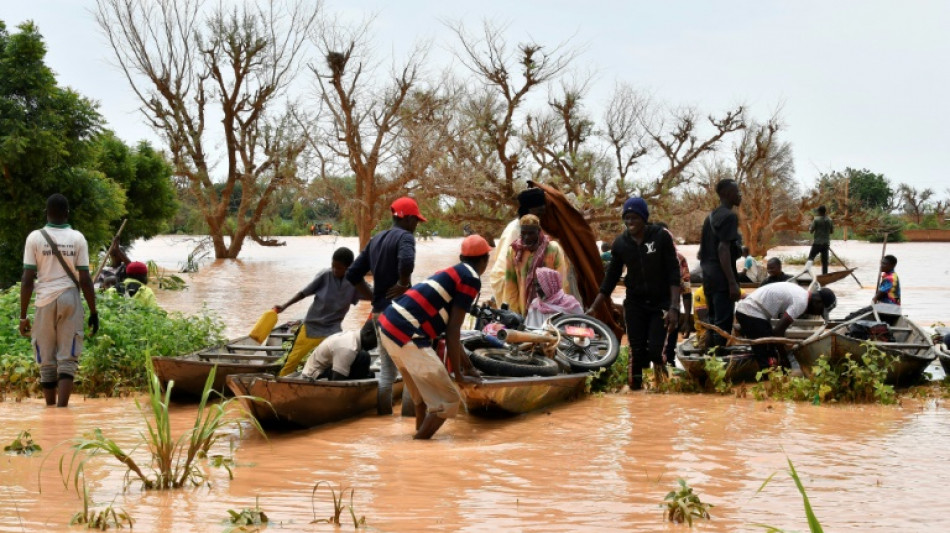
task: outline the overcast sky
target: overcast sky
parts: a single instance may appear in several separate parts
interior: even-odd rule
[[[717,112],[740,103],[748,105],[753,118],[764,120],[779,106],[787,129],[784,138],[792,143],[798,180],[811,185],[819,173],[851,166],[883,173],[892,181],[936,189],[938,196],[946,196],[950,140],[950,71],[947,67],[950,56],[950,1],[710,1],[547,1],[353,0],[331,1],[327,10],[358,19],[376,12],[375,43],[380,52],[404,52],[418,38],[434,42],[433,62],[448,62],[451,55],[444,49],[454,43],[442,20],[459,20],[476,31],[484,18],[507,24],[510,43],[530,38],[551,45],[567,40],[584,50],[576,66],[594,73],[590,106],[597,114],[616,81],[627,81],[669,104],[697,106],[703,112]],[[58,74],[58,81],[99,102],[109,126],[128,142],[156,138],[138,114],[136,101],[125,79],[112,64],[112,53],[92,17],[93,0],[0,0],[0,17],[10,28],[30,18],[37,23],[48,47],[47,64]]]

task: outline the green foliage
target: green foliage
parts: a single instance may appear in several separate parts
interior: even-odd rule
[[[194,351],[202,347],[222,342],[223,325],[217,317],[207,312],[191,317],[144,306],[135,300],[108,292],[97,295],[97,307],[101,325],[98,335],[86,337],[76,384],[77,392],[93,396],[115,396],[131,390],[142,390],[147,384],[145,349],[149,349],[154,356],[175,356]],[[38,368],[35,362],[30,340],[17,334],[17,319],[19,311],[19,285],[0,292],[0,394],[10,394],[20,398],[39,394]]]
[[[357,517],[353,505],[353,497],[356,489],[345,487],[341,484],[335,491],[329,481],[318,481],[312,489],[311,499],[313,518],[310,524],[319,523],[325,523],[337,526],[341,525],[340,517],[345,509],[349,511],[353,524],[354,529],[358,529],[362,527],[366,527],[366,520],[365,516]],[[317,519],[315,497],[317,491],[325,484],[330,493],[333,503],[333,515],[325,519]],[[349,503],[347,504],[343,501],[348,491],[349,493]]]
[[[148,281],[152,284],[157,285],[159,289],[168,290],[182,290],[187,289],[187,284],[183,278],[174,274],[167,274],[164,269],[160,267],[154,261],[150,260],[146,262],[148,273]]]
[[[601,368],[591,374],[586,380],[585,391],[591,393],[618,392],[627,383],[629,355],[629,346],[622,346],[614,363],[608,368]]]
[[[122,509],[116,510],[111,504],[100,510],[90,509],[91,500],[85,482],[83,482],[83,492],[82,496],[83,504],[83,510],[74,514],[69,525],[83,525],[88,529],[96,529],[105,531],[112,527],[118,529],[122,529],[127,522],[131,530],[135,522],[128,513]]]
[[[22,430],[12,442],[11,444],[4,447],[4,452],[19,455],[31,455],[34,453],[42,451],[41,446],[33,442],[31,434],[28,430]]]
[[[695,519],[709,519],[710,517],[708,510],[714,506],[710,504],[702,502],[698,495],[694,493],[692,488],[688,485],[684,479],[680,478],[677,480],[679,488],[668,493],[664,499],[660,506],[664,508],[664,518],[672,522],[681,523],[686,522],[691,528]]]
[[[781,368],[771,368],[760,371],[756,376],[758,383],[752,387],[753,396],[757,399],[771,398],[811,402],[817,405],[823,402],[838,402],[894,404],[897,398],[893,386],[884,383],[888,370],[897,359],[881,351],[872,345],[868,345],[867,352],[858,359],[850,354],[839,364],[833,366],[824,358],[820,358],[807,376],[793,377]]]
[[[677,367],[666,379],[663,379],[657,383],[652,379],[653,371],[652,369],[645,370],[644,377],[644,384],[656,383],[655,387],[649,385],[654,392],[663,393],[697,393],[703,391],[698,383],[690,377],[686,371]]]
[[[704,368],[707,375],[706,388],[714,391],[719,394],[726,394],[731,392],[733,384],[726,378],[727,370],[727,363],[718,357],[708,356],[704,360]]]
[[[245,508],[239,512],[229,509],[229,521],[232,526],[225,531],[254,531],[259,530],[261,526],[266,526],[270,521],[259,505],[259,498],[256,498],[254,508]]]
[[[263,436],[263,430],[255,418],[243,409],[231,405],[241,398],[232,398],[210,405],[208,401],[212,393],[216,367],[211,370],[205,384],[193,427],[176,438],[172,435],[169,406],[173,382],[164,390],[153,369],[150,355],[146,354],[146,366],[148,373],[148,404],[144,409],[139,400],[134,400],[146,425],[147,433],[142,435],[150,453],[150,463],[141,465],[117,443],[103,434],[101,429],[95,429],[91,435],[75,439],[74,451],[68,466],[64,471],[65,456],[60,459],[59,469],[67,488],[71,477],[78,491],[79,476],[84,475],[85,464],[94,457],[102,453],[112,456],[127,467],[146,489],[162,490],[180,488],[189,483],[197,486],[205,482],[207,475],[198,465],[198,459],[207,458],[209,449],[223,436],[222,430],[229,425],[241,428],[240,422],[247,422]]]
[[[0,190],[0,287],[12,285],[22,273],[22,247],[29,232],[45,223],[45,199],[57,191],[67,196],[71,206],[70,218],[74,227],[84,233],[92,251],[111,238],[109,223],[125,214],[125,197],[123,187],[96,170],[93,154],[94,139],[103,122],[95,103],[66,88],[59,87],[52,71],[44,63],[46,52],[45,44],[35,25],[29,22],[19,25],[18,32],[10,34],[0,21],[0,165],[5,184]]]
[[[810,533],[823,533],[823,529],[812,508],[805,488],[790,458],[787,457],[789,468],[788,472],[795,483],[797,489],[802,497],[805,512],[809,527]],[[765,529],[770,533],[785,533],[785,531],[777,527],[761,524],[754,524]],[[774,478],[775,472],[765,480],[756,493],[761,492],[771,481]]]

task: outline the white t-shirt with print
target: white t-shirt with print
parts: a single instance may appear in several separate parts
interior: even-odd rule
[[[801,287],[796,283],[782,282],[780,283],[772,283],[760,288],[736,304],[736,312],[740,312],[748,316],[763,319],[779,318],[780,314],[787,313],[793,320],[799,317],[807,310],[809,295],[807,290]],[[767,311],[768,316],[764,316]]]
[[[64,270],[44,237],[39,230],[32,231],[26,241],[23,260],[24,268],[37,270],[37,280],[35,284],[36,299],[35,304],[38,308],[51,303],[64,292],[75,285]],[[48,225],[44,228],[56,245],[63,258],[78,280],[78,270],[88,270],[89,263],[87,242],[82,234],[66,225]]]

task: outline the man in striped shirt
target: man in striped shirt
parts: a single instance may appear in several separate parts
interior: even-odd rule
[[[461,400],[458,390],[432,347],[432,342],[442,334],[446,336],[446,350],[457,382],[475,381],[478,374],[464,353],[460,341],[460,331],[463,320],[477,298],[481,288],[480,277],[487,268],[491,248],[485,239],[478,235],[471,235],[462,241],[460,263],[439,272],[413,287],[397,298],[380,314],[381,343],[399,369],[415,404],[416,426],[415,439],[428,439],[441,427],[445,420],[457,414]]]

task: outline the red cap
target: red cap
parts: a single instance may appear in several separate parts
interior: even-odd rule
[[[464,238],[461,245],[461,255],[468,257],[478,257],[489,253],[492,249],[488,242],[482,236],[475,234]]]
[[[422,222],[427,222],[427,218],[423,217],[415,200],[409,197],[400,197],[391,204],[391,210],[394,216],[400,218],[404,218],[410,216],[415,216]]]
[[[137,261],[129,263],[126,267],[126,274],[131,275],[148,275],[148,269],[145,263]]]

